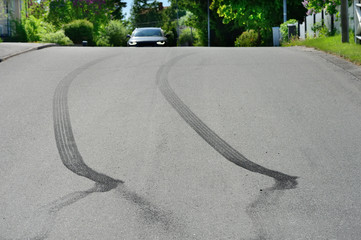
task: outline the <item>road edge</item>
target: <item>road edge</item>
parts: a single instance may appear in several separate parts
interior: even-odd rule
[[[57,44],[53,43],[47,43],[49,44],[44,44],[40,46],[36,46],[13,53],[10,54],[3,57],[0,57],[0,63],[8,59],[25,53],[36,50],[39,50],[50,47],[57,46]]]
[[[316,55],[317,56],[334,65],[340,68],[344,71],[350,74],[354,77],[359,81],[361,82],[361,66],[360,66],[345,59],[339,56],[319,50],[314,48],[302,46],[295,46],[291,48],[293,48],[304,52],[309,52]]]

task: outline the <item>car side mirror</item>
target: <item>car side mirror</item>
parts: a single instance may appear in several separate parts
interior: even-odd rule
[[[126,37],[129,38],[131,37],[128,33]]]
[[[170,34],[168,33],[164,35],[166,36],[164,37],[169,38],[170,36]]]

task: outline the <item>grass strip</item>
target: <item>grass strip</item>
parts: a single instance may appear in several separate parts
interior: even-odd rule
[[[341,39],[341,35],[337,35],[329,37],[312,38],[304,40],[293,40],[289,43],[284,44],[283,46],[301,46],[312,47],[316,49],[324,51],[344,58],[356,64],[361,65],[361,45],[354,42],[354,38],[352,34],[350,34],[350,43],[342,43]]]

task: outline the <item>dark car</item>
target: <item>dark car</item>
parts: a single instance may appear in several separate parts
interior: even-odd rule
[[[167,38],[164,34],[163,30],[160,28],[136,28],[133,32],[131,36],[128,35],[129,39],[127,43],[127,46],[165,46],[167,43]]]

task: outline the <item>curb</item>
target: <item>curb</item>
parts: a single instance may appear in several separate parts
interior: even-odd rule
[[[53,43],[48,43],[50,44],[45,44],[40,46],[32,47],[28,49],[22,50],[18,52],[13,53],[3,57],[0,57],[0,62],[2,62],[12,57],[17,56],[21,54],[36,50],[38,50],[50,47],[57,46],[57,44]]]

